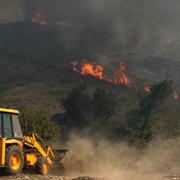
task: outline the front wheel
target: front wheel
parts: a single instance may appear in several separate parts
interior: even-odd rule
[[[48,171],[48,164],[46,159],[44,158],[39,158],[36,165],[36,172],[39,174],[43,175],[47,175]]]
[[[24,164],[24,159],[22,151],[18,146],[13,146],[15,145],[7,147],[6,154],[6,165],[5,163],[6,172],[11,175],[15,175],[21,172],[23,168]]]

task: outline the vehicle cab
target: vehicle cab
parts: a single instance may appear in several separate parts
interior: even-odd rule
[[[19,111],[17,110],[10,109],[0,108],[0,138],[16,138],[20,139],[18,138],[23,138],[22,130],[20,125],[19,118]]]
[[[4,108],[0,108],[0,167],[4,167],[5,165],[5,156],[7,147],[11,146],[12,145],[16,145],[20,148],[22,149],[23,147],[23,135],[19,120],[19,111],[17,110],[10,109]]]

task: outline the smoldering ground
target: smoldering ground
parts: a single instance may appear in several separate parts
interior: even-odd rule
[[[161,180],[163,176],[178,174],[180,171],[180,165],[179,152],[180,138],[163,140],[162,139],[158,139],[150,145],[148,149],[143,153],[137,152],[135,148],[129,147],[127,143],[112,143],[111,141],[103,139],[97,141],[97,139],[89,138],[74,134],[70,136],[68,144],[71,154],[65,161],[65,165],[68,171],[68,175],[77,176],[84,176],[105,177],[110,179],[137,180]]]

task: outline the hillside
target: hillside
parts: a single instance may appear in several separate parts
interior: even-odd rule
[[[125,91],[125,96],[129,96],[129,91],[136,93],[136,89],[142,89],[144,84],[149,84],[168,77],[173,79],[177,90],[180,86],[179,79],[180,60],[179,62],[176,56],[176,60],[173,56],[172,59],[163,57],[164,54],[160,54],[159,56],[153,52],[151,56],[149,55],[152,48],[151,44],[140,51],[139,47],[137,51],[134,49],[130,51],[131,48],[126,47],[107,50],[106,45],[102,47],[102,44],[98,42],[95,49],[93,39],[96,40],[96,30],[92,31],[92,29],[87,30],[87,37],[92,36],[91,42],[79,40],[85,35],[76,39],[78,27],[66,28],[51,26],[43,26],[35,24],[29,21],[15,23],[3,24],[0,25],[0,65],[1,69],[0,73],[1,77],[0,81],[1,87],[1,91],[3,95],[4,101],[14,106],[30,107],[50,107],[54,112],[61,111],[59,100],[66,95],[67,91],[78,83],[83,82],[87,84],[90,89],[97,87],[104,87],[107,89],[113,89],[120,94]],[[85,59],[89,59],[89,61],[96,61],[100,64],[103,64],[110,73],[114,72],[119,61],[123,61],[127,66],[127,73],[132,82],[133,86],[127,91],[123,89],[104,82],[100,82],[94,78],[82,77],[74,72],[72,70],[70,63],[74,59],[78,61]],[[158,50],[162,52],[163,48]],[[93,47],[91,51],[89,47]],[[160,47],[163,43],[158,45]]]
[[[49,145],[57,155],[50,155],[54,162],[58,156],[63,156],[63,152],[68,152],[62,161],[65,166],[65,170],[61,163],[62,173],[59,165],[57,170],[52,166],[53,171],[61,174],[65,172],[64,176],[51,176],[51,172],[45,176],[37,175],[28,168],[17,176],[4,176],[0,173],[2,179],[36,179],[93,180],[118,179],[148,180],[161,179],[166,175],[177,174],[180,170],[179,148],[180,140],[180,46],[179,5],[178,0],[171,2],[164,0],[155,1],[111,0],[90,0],[86,1],[82,0],[73,1],[61,0],[38,0],[34,1],[18,0],[7,0],[1,3],[0,27],[0,107],[11,108],[20,110],[20,122],[24,135],[29,135],[33,132],[38,133],[37,140],[43,147]],[[2,133],[3,138],[6,132],[10,133],[10,129],[6,128],[4,110],[2,110]],[[41,152],[37,156],[36,168],[31,169],[38,170],[44,160],[49,159],[39,159]],[[23,154],[30,152],[28,147],[29,143],[24,145]],[[13,136],[16,136],[16,128],[12,122]],[[8,147],[7,153],[11,153],[12,149]],[[25,166],[29,162],[26,156]],[[8,159],[4,158],[6,167]],[[51,154],[49,147],[46,152]],[[24,138],[30,141],[34,138]],[[30,157],[36,162],[36,157]],[[55,151],[60,148],[64,151]],[[36,153],[34,147],[32,153]],[[14,161],[14,157],[9,159]]]

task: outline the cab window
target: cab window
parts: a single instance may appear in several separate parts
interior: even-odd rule
[[[6,113],[2,113],[3,126],[4,136],[6,138],[11,138],[13,136],[12,129],[11,117],[10,114]]]
[[[17,138],[23,138],[23,136],[20,124],[19,120],[18,115],[14,114],[12,114],[12,118],[13,128],[14,137]]]

